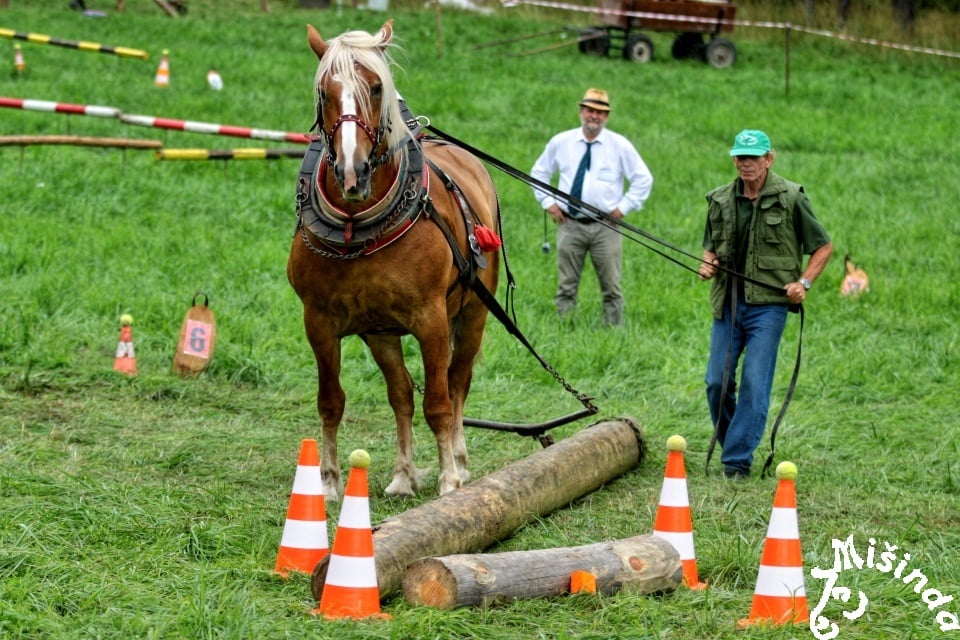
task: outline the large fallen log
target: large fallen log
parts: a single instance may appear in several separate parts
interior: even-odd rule
[[[634,468],[643,459],[644,447],[642,430],[636,421],[625,419],[597,423],[459,489],[384,521],[374,529],[373,537],[377,578],[381,600],[401,589],[403,575],[409,565],[421,558],[479,552],[508,537],[523,525],[565,506]],[[328,555],[315,567],[311,582],[312,594],[319,602],[329,561]]]
[[[407,568],[402,583],[404,598],[411,604],[447,609],[464,606],[485,606],[521,599],[555,596],[570,593],[571,575],[577,571],[587,571],[595,576],[597,592],[609,595],[625,589],[643,595],[674,590],[681,584],[683,567],[677,550],[669,541],[650,535],[642,535],[632,538],[577,547],[487,554],[459,555],[420,559]]]

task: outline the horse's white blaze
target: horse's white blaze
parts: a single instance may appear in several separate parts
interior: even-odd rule
[[[357,137],[358,127],[354,121],[346,120],[341,126],[341,141],[342,155],[344,162],[344,179],[343,190],[349,190],[355,187],[357,183],[357,176],[354,164],[354,156],[357,146]],[[354,115],[358,116],[356,104],[352,90],[348,87],[344,87],[341,93],[341,115]]]

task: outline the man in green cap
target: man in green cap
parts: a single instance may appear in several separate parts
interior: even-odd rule
[[[731,478],[749,477],[755,449],[759,445],[765,429],[779,345],[789,309],[799,306],[833,254],[830,237],[815,215],[802,186],[769,171],[775,160],[769,137],[763,131],[746,129],[738,134],[729,153],[739,176],[732,182],[707,193],[708,210],[703,241],[703,259],[698,273],[701,280],[713,280],[710,298],[714,317],[706,376],[706,392],[725,475]],[[742,367],[738,395],[736,373],[742,357]],[[804,268],[802,255],[810,255]]]

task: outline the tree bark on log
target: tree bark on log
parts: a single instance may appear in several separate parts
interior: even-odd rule
[[[597,592],[608,595],[627,590],[644,595],[675,590],[681,584],[683,567],[677,551],[672,544],[664,539],[649,534],[626,539],[577,547],[489,554],[456,555],[418,560],[407,568],[402,583],[404,597],[408,603],[446,609],[467,606],[486,606],[515,600],[555,596],[570,593],[571,575],[577,570],[587,571],[596,577]]]
[[[464,553],[476,553],[509,536],[524,524],[565,506],[636,467],[643,458],[644,448],[642,431],[638,423],[628,418],[594,424],[563,440],[430,502],[383,521],[373,532],[375,562],[380,596],[382,600],[400,589],[404,572],[409,565],[422,558]],[[311,582],[312,594],[319,602],[329,561],[329,554],[315,567]]]

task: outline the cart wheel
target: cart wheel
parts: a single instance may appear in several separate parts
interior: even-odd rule
[[[601,57],[607,56],[610,48],[610,37],[608,32],[601,28],[590,28],[579,31],[578,46],[580,52]]]
[[[631,36],[627,39],[623,49],[623,58],[626,60],[643,63],[649,62],[653,58],[654,50],[654,45],[652,40],[647,36],[643,34],[636,34]]]
[[[716,68],[725,68],[730,66],[735,62],[737,55],[736,50],[732,42],[723,38],[714,38],[707,46],[704,53],[706,62]]]
[[[685,32],[677,35],[672,45],[672,55],[674,59],[683,59],[691,57],[703,55],[704,45],[702,34],[698,33]]]

